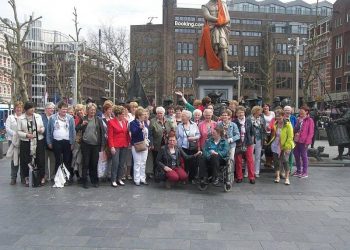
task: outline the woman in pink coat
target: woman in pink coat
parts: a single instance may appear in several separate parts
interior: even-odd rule
[[[312,139],[314,134],[314,123],[313,119],[309,115],[309,109],[306,105],[300,108],[298,120],[296,125],[294,129],[294,140],[296,143],[294,150],[294,155],[297,169],[293,176],[296,176],[300,178],[308,178],[308,158],[307,154],[308,146],[312,143]],[[303,168],[301,168],[301,160],[303,164]]]

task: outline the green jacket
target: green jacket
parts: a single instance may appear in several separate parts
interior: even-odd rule
[[[228,143],[225,139],[221,138],[218,144],[216,145],[213,138],[209,138],[205,143],[203,153],[206,159],[209,159],[211,155],[211,150],[212,150],[216,151],[224,160],[227,156],[228,158],[229,151],[229,147]]]
[[[164,144],[168,133],[171,131],[169,130],[174,130],[175,132],[175,127],[171,121],[165,119],[164,125],[165,127],[165,132],[163,129],[161,124],[159,122],[158,124],[157,118],[153,118],[152,120],[151,118],[149,129],[150,130],[149,133],[150,145],[153,146],[155,151],[159,151]],[[163,144],[162,142],[163,140]]]
[[[292,124],[287,120],[284,120],[284,124],[281,130],[280,139],[281,150],[285,151],[287,150],[291,150],[295,147],[294,138],[294,133]],[[277,129],[277,121],[276,121],[273,127],[271,140],[270,140],[269,144],[270,144],[275,140]]]

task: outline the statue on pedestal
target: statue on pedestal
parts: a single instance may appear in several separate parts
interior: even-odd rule
[[[205,20],[205,24],[203,27],[202,35],[199,48],[199,56],[205,57],[209,70],[224,70],[230,72],[233,70],[228,65],[228,49],[229,45],[230,23],[230,18],[227,6],[225,1],[219,0],[210,0],[208,3],[202,6],[203,15]]]

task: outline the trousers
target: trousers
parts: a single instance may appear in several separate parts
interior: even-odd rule
[[[302,143],[296,143],[296,145],[294,149],[294,153],[295,161],[298,173],[303,173],[307,174],[308,172],[308,163],[307,148],[306,144]],[[302,162],[302,167],[304,168],[301,168],[301,160]]]
[[[243,156],[245,156],[246,162],[246,166],[248,170],[248,176],[249,180],[253,180],[255,179],[254,168],[254,161],[253,157],[254,145],[248,145],[247,148],[246,152],[241,154],[235,154],[235,166],[236,178],[239,179],[243,179],[242,167],[243,163]]]
[[[87,178],[87,173],[89,170],[89,175],[91,183],[96,184],[100,181],[98,180],[97,167],[98,163],[100,146],[98,145],[91,145],[84,142],[81,142],[81,149],[83,161],[82,170],[82,182],[86,184]]]
[[[183,168],[179,167],[175,167],[172,171],[166,172],[166,178],[171,182],[186,181],[188,178],[188,176],[186,172]]]
[[[145,182],[146,178],[145,170],[146,166],[147,157],[148,153],[148,150],[143,151],[139,152],[136,151],[134,146],[132,146],[132,153],[134,161],[133,174],[135,183]]]
[[[116,148],[116,152],[112,157],[111,177],[111,179],[112,183],[113,182],[122,178],[124,173],[124,166],[126,159],[127,152],[127,148],[126,147],[124,148]]]

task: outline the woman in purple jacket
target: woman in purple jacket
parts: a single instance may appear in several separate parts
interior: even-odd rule
[[[312,139],[314,134],[314,123],[313,119],[309,115],[309,109],[306,105],[300,108],[299,115],[297,122],[294,129],[294,140],[296,143],[294,150],[294,155],[297,169],[293,176],[296,176],[300,178],[308,178],[308,158],[307,154],[308,146],[312,143]],[[303,168],[301,168],[301,159],[303,163]]]

